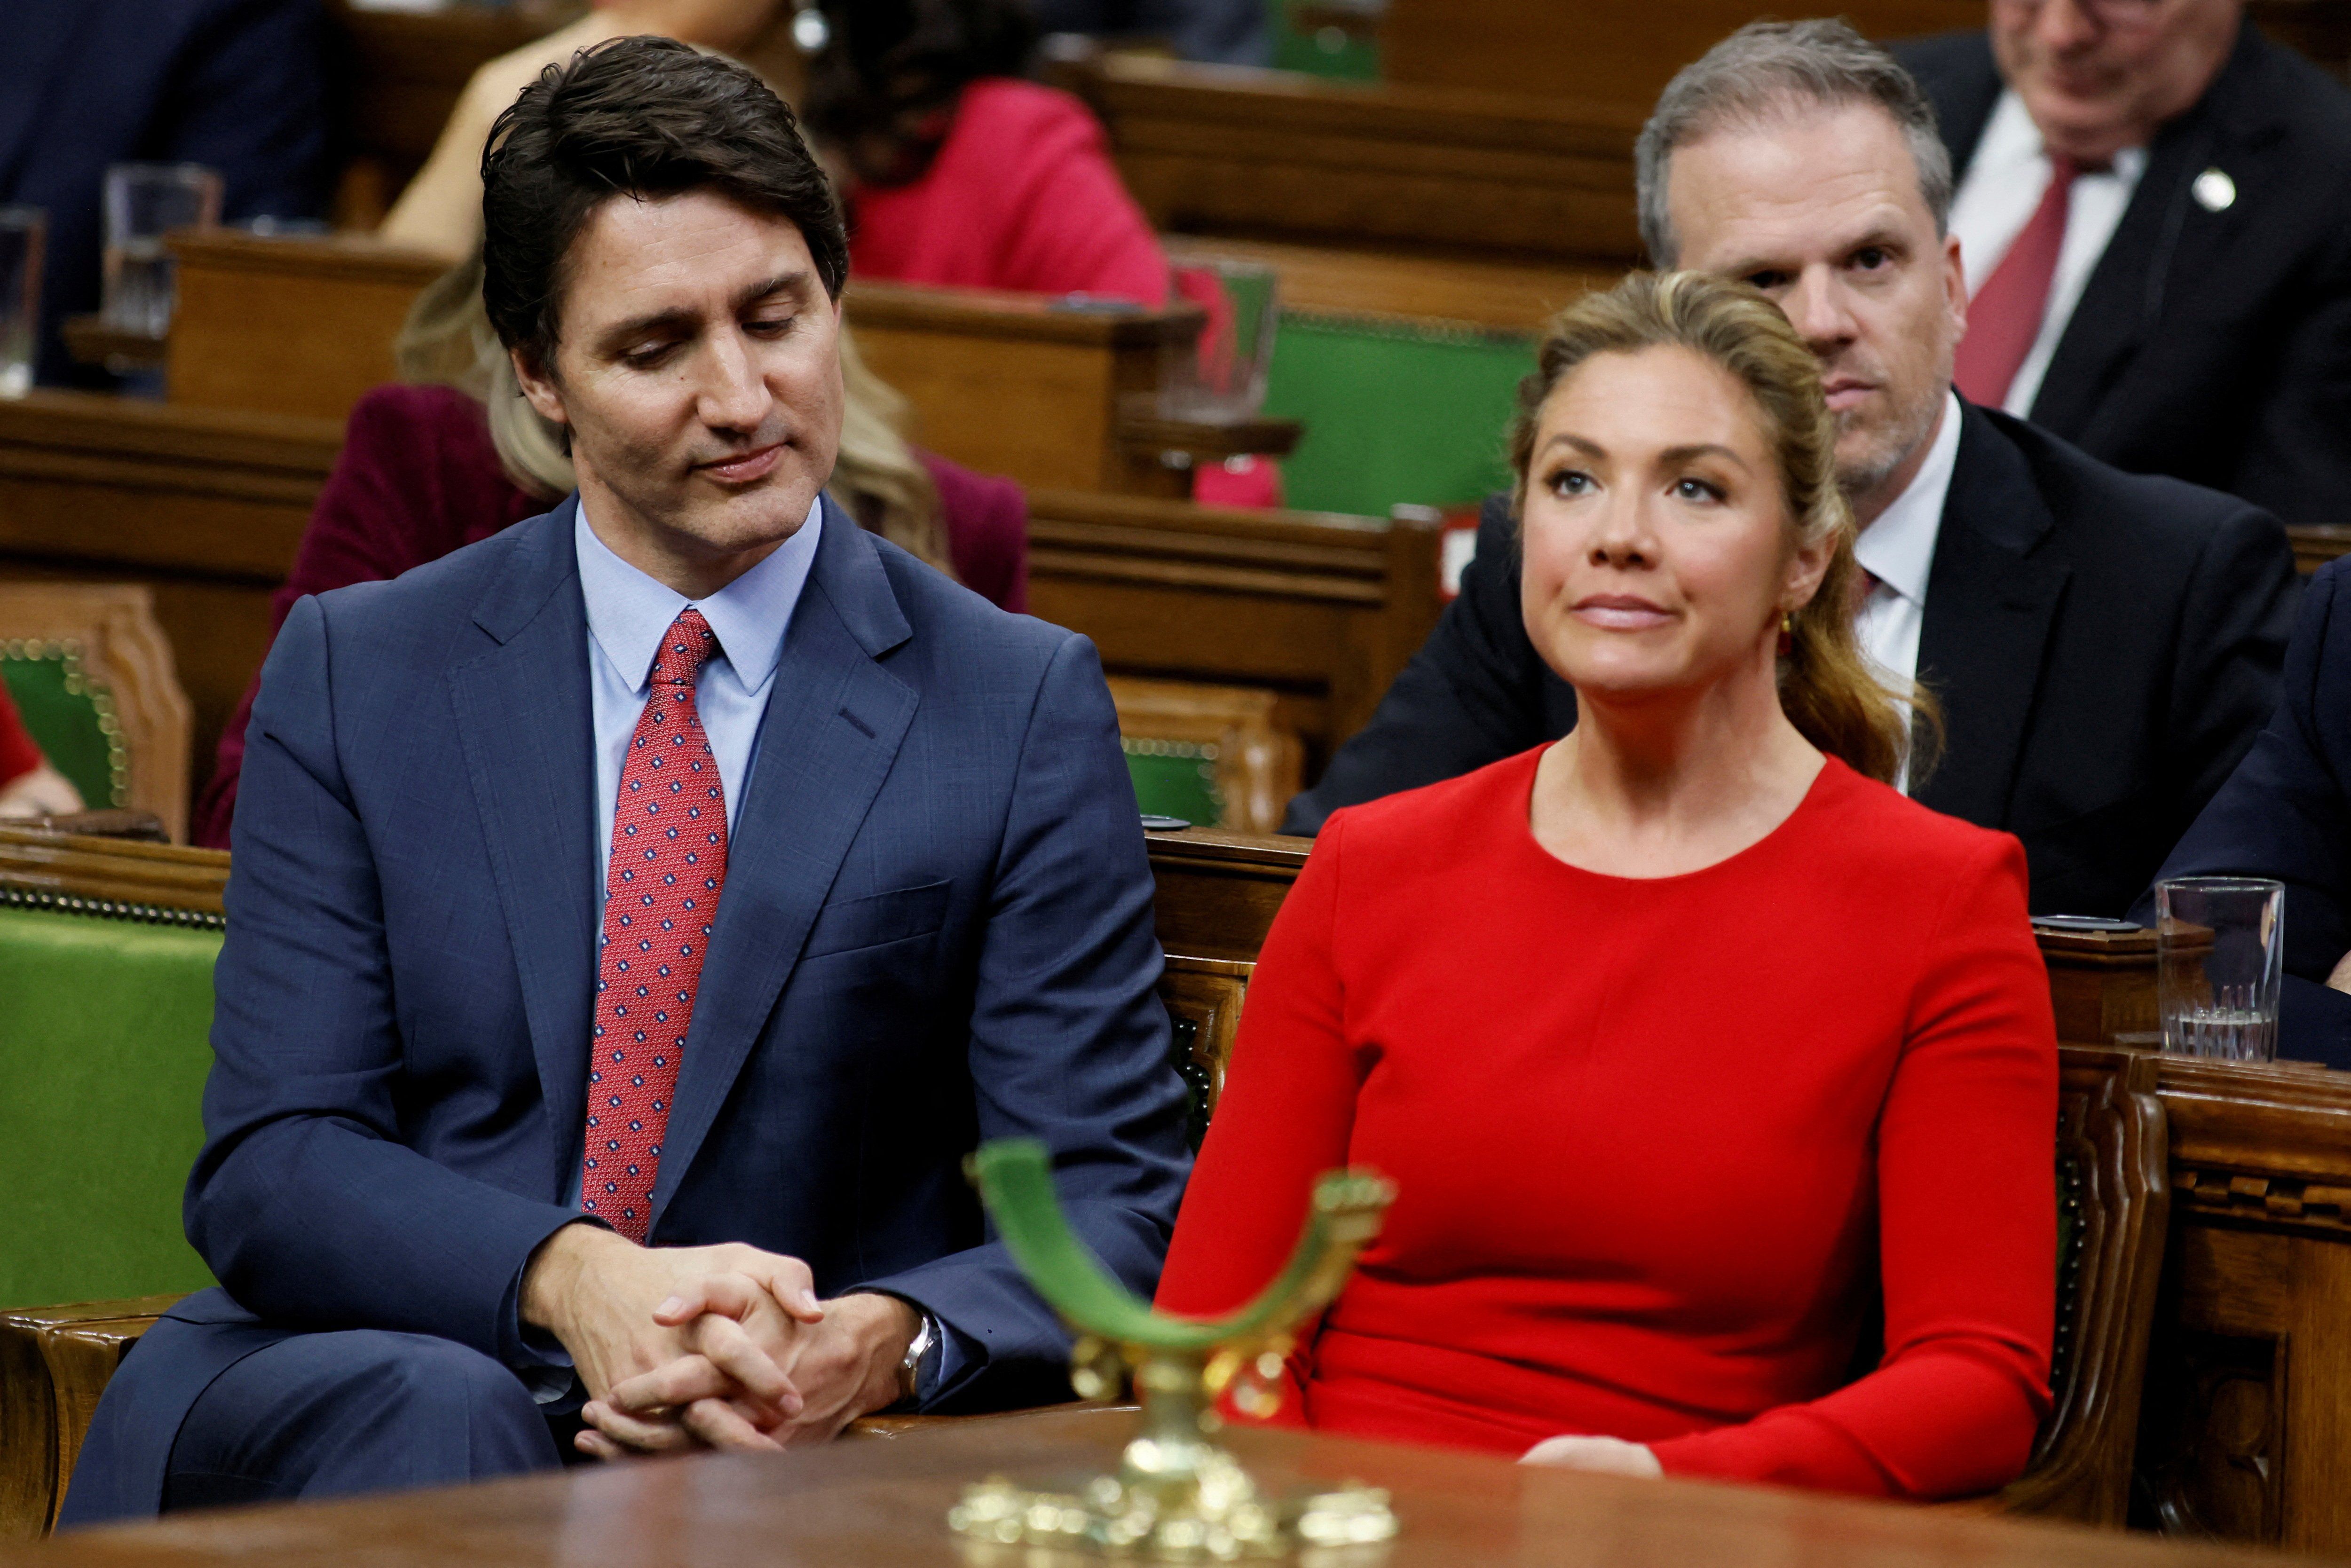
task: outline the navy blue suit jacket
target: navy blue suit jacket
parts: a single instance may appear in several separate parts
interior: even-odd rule
[[[319,0],[9,0],[0,6],[0,201],[43,207],[49,225],[38,379],[79,379],[57,330],[62,317],[97,309],[100,293],[100,190],[106,166],[120,162],[195,162],[224,175],[224,218],[314,217],[324,212],[329,180],[325,25]]]
[[[930,1309],[977,1352],[930,1406],[997,1406],[1067,1396],[1066,1334],[986,1229],[960,1162],[981,1138],[1032,1134],[1052,1146],[1071,1221],[1109,1269],[1139,1293],[1153,1291],[1186,1171],[1144,842],[1097,656],[1084,637],[999,610],[858,527],[828,500],[819,553],[787,636],[742,802],[653,1199],[653,1244],[747,1243],[807,1260],[823,1294],[875,1285]],[[596,834],[585,612],[577,573],[571,503],[402,577],[299,601],[269,654],[251,726],[235,835],[202,1150],[186,1194],[187,1232],[225,1288],[191,1297],[137,1348],[107,1394],[71,1490],[67,1522],[154,1512],[178,1425],[207,1383],[245,1354],[300,1330],[369,1327],[436,1334],[521,1366],[517,1288],[531,1251],[574,1213],[594,973]]]
[[[2351,560],[2338,559],[2316,573],[2304,595],[2287,655],[2283,696],[2271,723],[2160,868],[2158,879],[2195,875],[2248,875],[2277,879],[2286,885],[2284,969],[2279,1055],[2351,1070],[2351,996],[2325,988],[2326,977],[2351,946]],[[2142,924],[2155,924],[2152,891],[2132,913]]]

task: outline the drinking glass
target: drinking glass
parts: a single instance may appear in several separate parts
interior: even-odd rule
[[[1179,252],[1170,256],[1177,298],[1203,306],[1208,316],[1195,347],[1175,344],[1163,376],[1160,402],[1163,418],[1206,423],[1236,423],[1255,417],[1264,402],[1278,318],[1277,274],[1267,265],[1208,254]]]
[[[2283,886],[2278,880],[2193,876],[2158,883],[2158,1007],[2166,1051],[2177,1053],[2237,1061],[2266,1062],[2274,1060],[2282,977]]]
[[[46,233],[46,213],[34,206],[0,205],[0,397],[22,397],[31,387],[37,348],[42,270]]]
[[[163,237],[176,228],[214,225],[219,220],[223,182],[217,172],[199,164],[123,163],[108,168],[104,187],[105,245],[102,316],[108,326],[159,339],[168,331],[174,301],[172,266]]]

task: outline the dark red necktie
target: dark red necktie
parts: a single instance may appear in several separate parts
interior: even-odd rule
[[[2036,210],[1969,305],[1967,331],[1957,351],[1954,379],[1960,392],[1977,404],[1996,408],[2002,406],[2018,372],[2039,336],[2067,225],[2071,187],[2079,171],[2074,161],[2052,154],[2052,177]]]
[[[704,959],[726,873],[727,845],[726,801],[716,761],[699,718],[695,683],[701,667],[718,648],[700,612],[688,607],[672,624],[654,658],[646,705],[633,733],[621,779],[614,818],[600,956],[581,1182],[581,1207],[632,1239],[644,1242],[664,1134]]]

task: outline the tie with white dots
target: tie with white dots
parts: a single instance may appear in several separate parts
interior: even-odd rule
[[[702,666],[717,650],[716,639],[699,612],[688,607],[672,622],[654,658],[647,700],[630,743],[618,789],[600,956],[580,1191],[582,1207],[634,1241],[644,1242],[666,1125],[704,959],[726,873],[727,849],[726,801],[716,762],[699,717],[694,684]]]

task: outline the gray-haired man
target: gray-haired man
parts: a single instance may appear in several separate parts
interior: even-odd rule
[[[2120,915],[2245,750],[2273,705],[2291,610],[2292,561],[2277,520],[2241,501],[2174,481],[2126,476],[2022,422],[1965,403],[1950,388],[1967,310],[1959,243],[1948,233],[1951,170],[1925,98],[1898,63],[1839,22],[1750,25],[1679,74],[1663,95],[1638,146],[1642,226],[1655,263],[1747,279],[1779,302],[1818,355],[1839,435],[1841,479],[1864,532],[1858,556],[1875,581],[1860,612],[1864,645],[1887,670],[1923,680],[1940,700],[1947,734],[1941,767],[1910,787],[1925,804],[2020,836],[2028,852],[2035,911]],[[1564,733],[1573,723],[1573,694],[1541,663],[1522,628],[1514,522],[1501,497],[1489,499],[1461,593],[1373,718],[1289,813],[1290,831],[1315,831],[1332,810],[1479,768]]]

